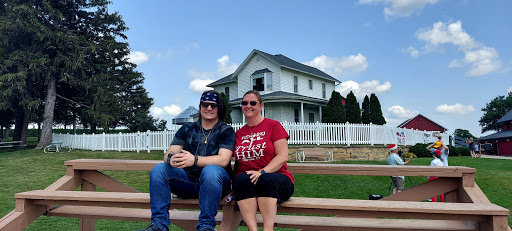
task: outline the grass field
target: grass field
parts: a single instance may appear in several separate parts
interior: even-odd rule
[[[44,189],[65,174],[64,161],[81,158],[128,159],[147,159],[160,160],[163,153],[159,151],[149,153],[145,152],[138,153],[134,152],[108,152],[75,150],[71,152],[51,153],[46,154],[41,150],[34,150],[36,142],[32,140],[26,149],[20,150],[0,150],[0,218],[15,208],[14,194],[23,191]],[[369,194],[378,194],[387,195],[390,182],[389,177],[379,176],[340,176],[318,175],[295,175],[296,180],[294,196],[307,197],[357,199],[368,199]],[[509,195],[512,191],[512,160],[486,159],[472,159],[468,157],[450,157],[450,166],[465,166],[472,167],[477,169],[475,180],[491,202],[495,203],[508,209],[512,208],[512,199]],[[40,231],[53,230],[78,230],[78,219],[50,217],[41,217],[30,225],[26,230],[36,230]],[[143,192],[149,192],[148,185],[149,172],[141,171],[103,171],[108,175],[120,180]],[[150,224],[145,222],[115,221],[97,220],[95,229],[99,231],[130,230],[136,230],[140,228],[145,228]],[[428,179],[422,177],[410,177],[410,181],[406,177],[406,188],[423,183]],[[353,163],[362,164],[387,164],[382,161],[347,161],[335,163],[349,164]],[[429,165],[431,158],[422,158],[412,160],[411,165]],[[512,220],[509,216],[509,226],[512,226]]]

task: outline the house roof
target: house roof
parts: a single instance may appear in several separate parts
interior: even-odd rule
[[[408,123],[419,116],[421,116],[426,119],[435,124],[441,127],[446,131],[448,130],[448,129],[441,125],[437,123],[432,120],[421,114],[420,114],[416,115],[416,116],[409,119],[403,122],[399,125],[396,127],[400,128]]]
[[[207,85],[208,86],[210,87],[223,84],[225,83],[234,82],[236,81],[236,78],[232,78],[233,74],[229,74],[231,75],[228,75]]]
[[[235,72],[216,81],[207,85],[209,87],[211,87],[222,84],[237,81],[237,75],[235,75],[253,54],[259,54],[272,62],[273,62],[281,67],[284,67],[293,70],[313,75],[321,78],[339,83],[342,82],[335,78],[316,68],[300,63],[289,58],[281,54],[274,55],[255,49],[254,49],[245,61],[239,67]],[[270,70],[266,69],[259,70],[259,73],[263,73]]]
[[[499,124],[507,122],[511,122],[512,120],[512,110],[511,110],[506,114],[502,117],[502,118],[497,121],[498,123]]]
[[[282,100],[286,101],[295,100],[303,100],[317,103],[322,104],[327,104],[328,100],[324,99],[321,99],[305,96],[293,93],[286,92],[282,91],[278,91],[274,92],[262,95],[261,96],[263,101],[274,100]],[[229,101],[229,104],[239,104],[242,100],[242,98],[238,98]]]
[[[267,53],[256,49],[253,51],[265,57],[283,67],[287,67],[287,68],[303,72],[324,78],[325,79],[330,80],[336,82],[342,82],[318,69],[295,61],[281,54],[273,55]]]
[[[512,130],[503,130],[496,133],[486,136],[482,137],[477,140],[481,141],[485,141],[498,140],[511,139],[512,137]]]

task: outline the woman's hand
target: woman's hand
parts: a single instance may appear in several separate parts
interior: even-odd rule
[[[252,183],[255,184],[256,184],[260,176],[262,175],[260,171],[259,171],[249,170],[251,171],[246,171],[246,174],[248,174],[250,178]]]

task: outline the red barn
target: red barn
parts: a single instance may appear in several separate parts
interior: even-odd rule
[[[405,121],[396,127],[402,128],[415,129],[423,131],[423,130],[428,131],[438,131],[441,133],[445,133],[448,129],[431,120],[424,116],[420,114],[418,114],[418,115],[412,118]]]
[[[501,125],[501,131],[478,139],[482,144],[483,146],[492,145],[490,150],[496,150],[498,155],[512,155],[512,110],[511,110],[497,122]],[[486,150],[490,148],[486,148]]]

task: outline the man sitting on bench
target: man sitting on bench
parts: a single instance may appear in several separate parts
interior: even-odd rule
[[[180,197],[188,199],[199,198],[199,204],[201,211],[196,229],[200,231],[213,231],[216,225],[216,216],[221,198],[231,190],[231,177],[233,172],[230,162],[235,144],[235,134],[233,128],[223,122],[226,112],[226,106],[222,97],[218,92],[210,90],[203,93],[199,104],[200,112],[199,120],[193,123],[183,125],[176,133],[164,157],[164,162],[157,165],[151,170],[149,187],[150,193],[150,205],[152,214],[150,227],[145,231],[168,231],[170,223],[169,214],[171,192]]]
[[[390,155],[388,156],[387,161],[389,165],[407,165],[412,160],[413,156],[414,155],[410,155],[410,157],[405,163],[398,155],[398,148],[396,144],[389,144],[388,147],[390,151]],[[404,176],[391,176],[393,188],[393,194],[395,194],[404,190]]]

